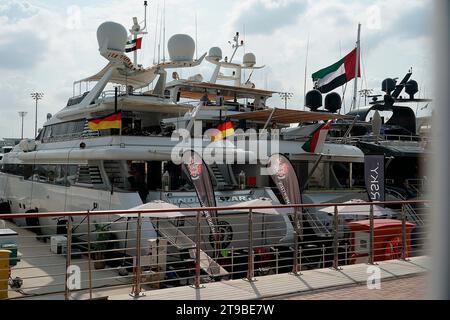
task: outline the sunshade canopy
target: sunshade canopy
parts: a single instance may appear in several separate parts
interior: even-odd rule
[[[355,215],[368,216],[370,212],[370,205],[344,205],[337,207],[338,211],[338,215]],[[373,212],[375,217],[388,216],[395,215],[395,211],[391,209],[382,207],[377,205],[373,205]],[[331,215],[334,215],[335,207],[333,206],[329,206],[319,210],[325,212]],[[351,200],[343,203],[357,203],[362,201],[355,200]]]
[[[148,210],[163,210],[172,209],[176,210],[180,208],[178,206],[162,201],[155,201],[147,203],[142,205],[128,209],[129,211]],[[186,214],[178,211],[172,212],[158,212],[146,213],[142,215],[142,217],[159,218],[164,218],[168,219],[186,216]],[[128,214],[120,214],[121,217],[136,217],[139,215],[135,213]]]
[[[266,122],[270,118],[274,122],[287,124],[292,123],[297,123],[312,122],[328,120],[340,119],[353,118],[348,116],[331,113],[323,112],[316,112],[304,111],[288,109],[277,109],[279,108],[271,109],[271,108],[265,110],[241,113],[232,115],[228,115],[227,117],[242,120],[248,120]]]

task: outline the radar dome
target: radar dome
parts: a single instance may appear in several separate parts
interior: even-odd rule
[[[382,91],[387,93],[388,94],[389,94],[394,90],[396,85],[396,81],[395,80],[391,78],[388,78],[382,81]]]
[[[211,47],[208,54],[209,57],[216,61],[220,61],[222,58],[222,50],[218,47]]]
[[[414,99],[414,95],[418,92],[418,83],[414,80],[409,80],[405,85],[405,91],[410,97],[410,99]]]
[[[105,49],[114,50],[122,52],[124,51],[127,40],[127,32],[125,28],[120,24],[113,22],[104,22],[98,27],[97,32],[97,38],[100,50]]]
[[[246,53],[243,58],[243,63],[245,67],[253,67],[256,63],[256,56],[252,53]]]
[[[325,109],[331,112],[332,113],[336,113],[340,108],[341,110],[342,102],[341,98],[339,94],[335,92],[332,92],[325,96]]]
[[[168,50],[171,61],[192,61],[194,56],[195,48],[195,43],[193,39],[189,35],[183,34],[175,34],[169,39],[168,44]]]
[[[305,101],[305,106],[309,108],[311,111],[315,111],[322,106],[322,95],[320,91],[318,90],[311,90],[306,94]]]

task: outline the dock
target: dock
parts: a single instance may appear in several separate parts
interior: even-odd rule
[[[252,282],[242,279],[203,284],[201,289],[196,289],[190,286],[178,287],[145,292],[145,296],[134,298],[128,295],[117,295],[109,296],[108,300],[127,300],[131,299],[146,300],[247,300],[274,298],[292,294],[311,293],[320,290],[331,290],[351,286],[366,284],[368,276],[368,267],[374,267],[368,264],[346,265],[337,270],[330,268],[303,271],[299,276],[291,274],[281,274],[258,277]],[[393,260],[380,262],[374,266],[380,268],[381,274],[381,285],[385,281],[426,274],[430,267],[430,257],[422,256],[411,258],[407,261],[399,260]]]

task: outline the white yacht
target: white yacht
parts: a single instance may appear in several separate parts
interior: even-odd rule
[[[280,129],[279,152],[288,155],[298,170],[301,181],[311,180],[327,189],[333,185],[330,181],[337,178],[331,168],[333,163],[363,163],[364,155],[357,147],[325,142],[317,153],[303,151],[302,146],[317,124],[299,127],[293,138],[290,123],[316,122],[344,117],[333,113],[277,109],[268,107],[267,102],[274,92],[258,89],[250,80],[242,81],[242,69],[259,70],[253,53],[244,55],[242,64],[231,61],[238,47],[234,51],[231,60],[223,59],[220,48],[213,48],[197,60],[193,59],[195,44],[191,37],[184,35],[175,35],[167,42],[170,60],[145,68],[130,60],[124,51],[128,36],[125,28],[117,23],[105,22],[98,28],[97,35],[100,54],[108,60],[107,65],[96,74],[74,83],[74,94],[63,109],[51,117],[34,140],[23,140],[4,156],[0,176],[0,212],[18,213],[129,209],[148,203],[161,200],[183,207],[199,207],[197,195],[182,173],[181,166],[173,162],[172,152],[179,142],[171,136],[176,129],[193,129],[195,121],[201,121],[201,134],[228,119],[237,128],[267,129],[270,124]],[[278,203],[279,199],[272,189],[270,178],[259,174],[263,162],[241,164],[233,163],[212,163],[208,165],[213,182],[218,205],[226,206],[262,198]],[[216,66],[210,81],[204,81],[201,74],[182,80],[176,72],[172,73],[173,81],[166,83],[167,69],[194,67],[201,63],[205,59]],[[29,218],[15,221],[18,225],[31,226],[43,234],[55,234],[67,223],[63,219]],[[225,150],[225,155],[241,155],[249,162],[250,158],[260,160],[259,155],[252,152],[251,140],[243,132],[244,144],[239,148],[224,140],[215,146],[219,150]],[[269,239],[275,243],[292,243],[292,226],[287,214],[270,217],[280,226],[275,235]],[[88,126],[91,119],[104,119],[121,112],[121,129],[93,129]],[[326,193],[305,193],[304,202],[323,202],[343,197],[340,192]],[[142,241],[157,236],[151,219],[145,219],[142,234]],[[131,220],[125,232],[118,233],[118,237],[135,239],[135,220]],[[211,147],[211,142],[196,136],[194,131],[192,140],[204,150]],[[86,232],[85,218],[73,220],[80,233]],[[82,83],[97,83],[89,90],[81,93]],[[136,38],[141,28],[135,23],[131,34]],[[109,221],[124,218],[119,215],[102,218]],[[270,145],[263,150],[266,155],[275,152]],[[230,213],[219,213],[219,220],[226,220]],[[232,69],[231,75],[223,75],[223,69]],[[218,81],[233,81],[232,86]],[[80,89],[79,95],[74,95],[77,85]],[[245,176],[244,183],[240,182],[242,172]],[[244,217],[242,225],[248,222]]]

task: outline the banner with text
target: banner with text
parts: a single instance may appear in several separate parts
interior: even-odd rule
[[[192,150],[183,152],[183,164],[182,169],[192,183],[196,191],[199,201],[201,207],[216,207],[216,201],[214,191],[209,173],[205,163],[199,154]],[[217,223],[217,211],[205,211],[203,212],[214,238],[219,237],[216,229]]]
[[[369,198],[370,201],[385,201],[385,188],[384,165],[384,155],[366,155],[364,167],[365,167],[365,183]]]
[[[297,176],[295,171],[290,162],[284,155],[278,154],[273,154],[269,159],[267,166],[272,179],[275,184],[280,192],[286,204],[301,204],[301,196],[300,189]],[[293,224],[295,229],[299,230],[300,228],[299,222],[297,220],[297,225]]]

